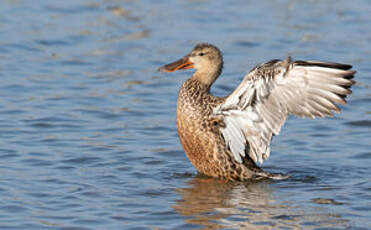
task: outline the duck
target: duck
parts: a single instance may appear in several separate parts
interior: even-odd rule
[[[290,176],[285,174],[268,172],[262,169],[262,163],[270,157],[270,145],[273,137],[279,134],[281,129],[289,115],[293,115],[304,118],[331,117],[336,112],[340,112],[339,104],[343,105],[347,103],[346,97],[352,93],[351,86],[355,84],[354,77],[356,71],[352,69],[352,65],[332,62],[294,60],[289,56],[283,60],[275,59],[257,65],[244,76],[242,81],[233,92],[226,96],[220,97],[212,95],[210,91],[212,85],[222,73],[223,65],[223,57],[221,51],[214,45],[207,43],[198,43],[192,51],[178,60],[162,66],[158,70],[162,72],[172,72],[180,70],[195,69],[193,75],[184,82],[179,91],[177,102],[176,118],[177,130],[180,141],[186,155],[197,171],[202,175],[229,181],[236,181],[257,180],[266,178],[275,179],[284,179]]]

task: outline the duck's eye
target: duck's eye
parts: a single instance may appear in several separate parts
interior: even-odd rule
[[[199,53],[199,56],[204,56],[204,53],[200,52],[202,53]]]

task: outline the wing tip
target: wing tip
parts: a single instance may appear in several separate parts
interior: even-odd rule
[[[353,66],[349,64],[340,63],[334,62],[328,62],[314,61],[310,61],[296,60],[298,61],[294,61],[294,64],[302,66],[316,66],[330,68],[345,70],[350,70]],[[352,71],[354,75],[356,72],[355,70],[351,70],[351,73]]]

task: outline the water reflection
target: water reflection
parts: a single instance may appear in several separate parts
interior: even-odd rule
[[[224,225],[251,226],[249,222],[262,221],[266,221],[268,213],[266,209],[278,209],[282,207],[275,206],[272,196],[272,192],[267,182],[249,183],[237,183],[227,182],[205,178],[194,178],[188,182],[189,187],[181,188],[176,190],[182,197],[173,208],[179,213],[190,218],[185,221],[188,223],[201,225],[214,228],[226,227]],[[229,219],[230,216],[233,215],[233,219]]]
[[[289,228],[300,229],[305,225],[310,229],[316,226],[327,227],[332,227],[347,226],[348,221],[332,211],[327,210],[326,206],[320,207],[314,207],[313,210],[303,210],[291,201],[276,200],[273,194],[274,190],[271,185],[271,181],[265,181],[246,183],[239,183],[227,182],[206,178],[197,177],[190,180],[187,187],[176,189],[176,192],[182,196],[173,207],[174,210],[183,216],[188,218],[184,221],[188,224],[205,226],[203,227],[214,229],[225,228],[264,229]]]

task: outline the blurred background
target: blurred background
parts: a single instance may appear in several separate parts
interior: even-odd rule
[[[229,1],[193,0],[68,0],[60,1],[2,0],[0,7],[0,229],[200,229],[371,229],[371,223],[371,133],[371,2],[366,0],[346,1],[295,0]],[[188,53],[199,42],[207,42],[217,45],[223,52],[225,60],[224,72],[211,91],[217,95],[227,95],[238,85],[245,73],[258,63],[291,55],[295,58],[350,63],[358,71],[349,104],[341,107],[343,111],[332,118],[309,120],[291,118],[273,142],[271,158],[262,165],[266,170],[291,174],[291,179],[277,182],[265,181],[257,183],[226,183],[198,176],[183,152],[176,133],[175,114],[177,93],[183,81],[192,74],[191,70],[169,74],[157,73],[157,68]]]

